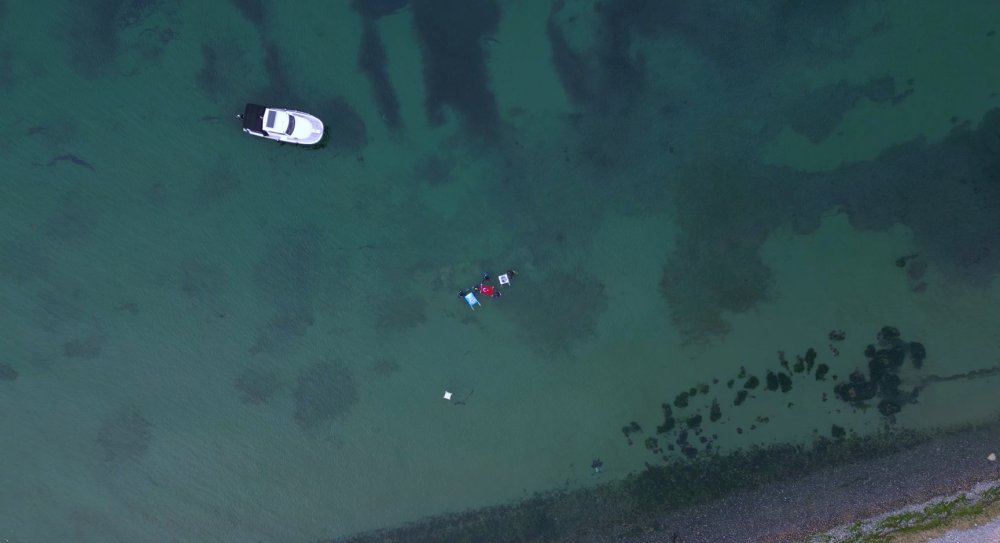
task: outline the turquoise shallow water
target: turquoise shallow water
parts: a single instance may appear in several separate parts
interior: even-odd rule
[[[0,165],[0,481],[0,536],[11,541],[305,541],[342,536],[444,513],[509,502],[536,492],[594,486],[671,461],[777,443],[805,443],[840,430],[859,437],[884,429],[935,429],[993,420],[998,311],[998,99],[996,9],[981,3],[850,2],[820,10],[723,2],[300,2],[294,3],[111,0],[88,4],[0,2]],[[249,101],[303,109],[324,118],[331,136],[323,149],[306,150],[246,136],[232,117]],[[454,294],[510,267],[520,272],[503,294],[472,313]]]

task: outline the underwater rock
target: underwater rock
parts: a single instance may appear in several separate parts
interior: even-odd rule
[[[910,342],[909,347],[910,358],[915,368],[920,369],[926,357],[926,349],[921,343],[915,342]]]
[[[877,392],[877,384],[870,381],[858,371],[853,371],[849,377],[849,382],[837,384],[834,389],[835,395],[843,401],[858,407],[868,400],[874,398]]]
[[[908,344],[898,339],[896,339],[891,341],[891,346],[887,349],[881,351],[877,354],[886,357],[891,367],[898,369],[904,363],[908,348]]]
[[[728,383],[726,384],[727,388],[728,388],[732,389],[735,383],[735,381],[731,379],[730,380],[726,382]]]
[[[877,407],[880,413],[885,416],[891,416],[901,411],[901,406],[897,403],[889,399],[884,399],[879,402]]]
[[[816,380],[825,380],[825,376],[829,371],[829,366],[825,364],[819,364],[816,369],[815,376]]]
[[[816,350],[812,348],[808,348],[804,358],[806,363],[806,372],[811,372],[815,364],[817,356]]]
[[[801,356],[797,356],[796,362],[793,365],[792,371],[796,373],[801,373],[805,371],[805,361]]]
[[[747,373],[745,367],[741,366],[737,377],[738,379],[742,379],[746,378]]]
[[[920,255],[916,254],[909,255],[903,256],[895,260],[896,267],[902,268],[906,266],[907,262],[912,259],[916,258]]]
[[[883,357],[876,357],[869,360],[868,367],[869,374],[872,381],[877,382],[881,381],[890,370],[888,359]]]
[[[688,402],[689,394],[688,392],[682,392],[676,396],[673,405],[678,408],[683,408],[688,406]]]
[[[709,385],[704,383],[698,385],[698,392],[703,395],[708,393],[710,389]]]
[[[746,399],[748,394],[747,390],[740,390],[737,394],[734,400],[734,405],[737,406],[741,405]]]
[[[785,352],[783,351],[778,351],[779,363],[781,367],[787,370],[789,370],[789,364],[785,356]]]
[[[745,382],[744,387],[746,389],[756,389],[759,385],[759,380],[756,376],[752,376]]]
[[[721,408],[717,399],[713,401],[710,410],[710,416],[709,418],[711,422],[716,422],[722,417]]]
[[[786,393],[790,391],[792,387],[792,383],[790,377],[786,374],[782,372],[778,374],[778,379],[782,393]]]
[[[834,439],[841,439],[845,437],[846,433],[845,429],[835,424],[832,427],[831,434]]]
[[[877,339],[880,344],[888,344],[894,340],[899,339],[900,333],[898,329],[894,327],[890,326],[884,326],[877,335]]]
[[[778,376],[771,371],[768,371],[766,375],[767,390],[772,391],[776,391],[779,387],[779,383]]]
[[[675,428],[676,422],[672,415],[672,410],[669,404],[663,403],[661,405],[664,417],[664,424],[657,426],[656,433],[667,433]]]
[[[686,419],[686,423],[688,428],[695,429],[700,427],[702,420],[702,416],[697,414]]]
[[[655,453],[661,452],[660,451],[657,438],[651,436],[645,439],[644,445],[646,449],[652,451]]]
[[[872,358],[876,356],[876,352],[877,352],[875,345],[871,344],[870,344],[865,348],[864,355],[864,356],[868,358]]]
[[[642,428],[637,422],[633,421],[627,425],[622,427],[621,431],[625,436],[627,440],[628,445],[632,445],[633,443],[630,436],[634,433],[642,433]]]

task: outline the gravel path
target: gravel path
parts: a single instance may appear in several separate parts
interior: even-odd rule
[[[963,530],[952,530],[936,538],[928,540],[928,543],[979,543],[1000,542],[1000,517],[985,525]]]

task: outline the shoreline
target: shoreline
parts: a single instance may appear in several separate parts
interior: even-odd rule
[[[728,464],[730,475],[747,473],[747,465],[760,467],[745,480],[730,483],[737,489],[713,501],[720,489],[701,476],[721,469],[718,465],[651,467],[640,474],[591,489],[542,495],[508,505],[427,518],[402,526],[323,541],[365,542],[471,540],[489,532],[498,541],[660,542],[707,543],[725,539],[756,542],[835,541],[835,530],[851,526],[861,519],[872,524],[896,512],[910,511],[970,490],[977,485],[1000,482],[1000,467],[986,459],[1000,441],[1000,421],[974,427],[956,428],[931,434],[903,431],[869,439],[822,440],[811,449],[791,448],[755,451],[715,461]],[[774,480],[777,473],[805,473],[787,480]],[[682,506],[683,502],[702,501],[696,505]]]
[[[671,513],[660,518],[661,523],[672,526],[685,543],[716,541],[721,532],[747,541],[772,542],[804,540],[852,523],[860,519],[875,519],[968,491],[980,484],[1000,481],[1000,467],[986,458],[1000,443],[1000,423],[995,423],[938,437],[910,448],[874,459],[825,468],[795,480],[774,483],[749,491],[742,491],[718,501]],[[628,540],[645,542],[662,540],[662,535],[655,537],[640,537]]]

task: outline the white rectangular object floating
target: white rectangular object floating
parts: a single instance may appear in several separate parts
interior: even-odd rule
[[[450,401],[452,397],[452,392],[446,390],[444,393],[443,398],[443,399],[448,400]]]
[[[510,283],[510,279],[507,273],[498,276],[499,284],[502,285],[509,285]]]

